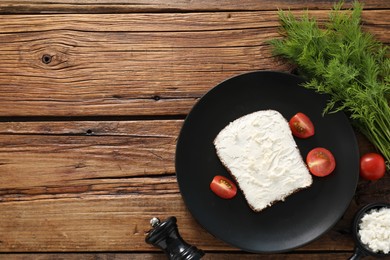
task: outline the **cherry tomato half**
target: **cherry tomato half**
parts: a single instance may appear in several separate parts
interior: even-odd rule
[[[326,149],[321,147],[318,147],[313,149],[307,154],[306,161],[307,164],[310,172],[314,175],[320,177],[326,176],[333,172],[336,166],[336,164],[335,159],[333,155],[330,151]]]
[[[237,188],[235,184],[224,176],[216,175],[218,176],[215,176],[210,184],[210,187],[213,192],[220,197],[224,199],[229,199],[233,198],[236,194],[237,192]]]
[[[377,180],[381,178],[385,175],[386,167],[384,158],[379,154],[375,153],[368,153],[364,155],[363,155],[360,160],[360,176],[365,179],[368,180]]]
[[[291,130],[294,136],[298,137],[299,138],[307,138],[313,136],[315,132],[314,126],[312,122],[309,118],[309,117],[304,114],[300,112],[296,114],[290,119],[289,124]]]

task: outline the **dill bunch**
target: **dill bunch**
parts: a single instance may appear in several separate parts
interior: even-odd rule
[[[321,93],[329,94],[330,99],[324,109],[324,113],[331,113],[343,110],[349,115],[352,125],[367,137],[370,142],[382,153],[385,158],[388,170],[390,166],[390,109],[389,105],[390,95],[390,62],[387,47],[378,41],[370,34],[361,29],[361,19],[362,5],[356,1],[350,10],[341,10],[343,3],[336,4],[330,12],[328,21],[320,26],[314,18],[310,18],[307,12],[299,20],[289,12],[279,11],[279,16],[281,24],[281,33],[284,37],[280,39],[274,39],[270,41],[275,55],[281,56],[296,64],[300,75],[304,76],[307,81],[303,86]]]

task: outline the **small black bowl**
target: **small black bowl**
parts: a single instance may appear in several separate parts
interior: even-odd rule
[[[371,256],[379,258],[384,257],[389,257],[390,253],[384,254],[386,253],[378,253],[374,252],[366,245],[362,242],[358,233],[359,229],[359,225],[363,216],[368,212],[374,209],[389,208],[390,208],[390,203],[372,203],[365,206],[359,210],[355,216],[352,228],[353,235],[355,242],[355,251],[353,256],[351,256],[350,260],[360,259],[362,257],[367,256]]]

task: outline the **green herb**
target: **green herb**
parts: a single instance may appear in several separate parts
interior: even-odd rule
[[[270,41],[275,55],[281,55],[297,65],[299,73],[307,79],[304,87],[323,93],[329,94],[330,99],[323,113],[331,113],[343,110],[350,116],[352,124],[369,139],[386,158],[388,170],[390,166],[390,109],[389,105],[390,95],[390,62],[387,48],[370,34],[361,29],[361,19],[362,5],[358,2],[354,2],[352,9],[341,10],[343,3],[336,4],[329,14],[329,21],[319,25],[315,19],[309,17],[308,12],[299,19],[295,18],[290,12],[279,11],[282,39],[275,39]]]

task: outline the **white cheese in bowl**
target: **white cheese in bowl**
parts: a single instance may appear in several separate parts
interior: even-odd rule
[[[359,225],[359,232],[360,240],[372,251],[376,253],[383,253],[388,254],[390,251],[390,208],[383,207],[379,209],[374,209],[368,212],[363,216]]]

